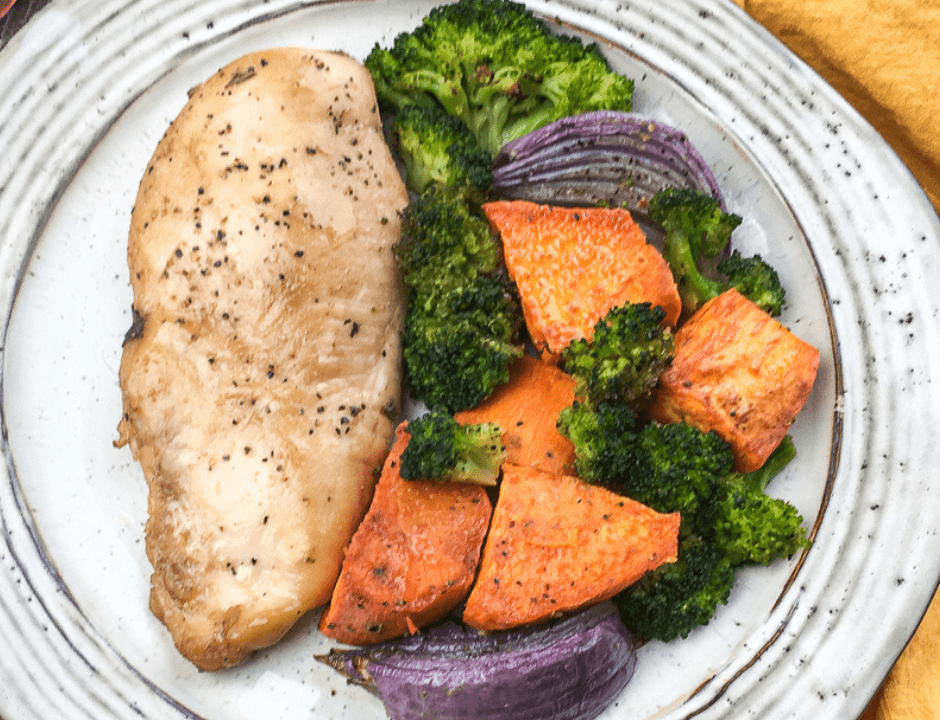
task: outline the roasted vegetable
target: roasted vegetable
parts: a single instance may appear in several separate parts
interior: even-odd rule
[[[555,475],[528,468],[506,465],[477,577],[463,612],[464,623],[482,630],[500,630],[540,621],[608,599],[643,576],[646,572],[675,559],[680,515],[659,513],[635,501],[568,475]]]
[[[653,422],[648,424],[632,440],[632,454],[637,460],[632,472],[613,477],[608,476],[601,479],[602,484],[648,505],[661,512],[679,512],[683,516],[683,533],[697,531],[703,527],[708,531],[715,521],[712,507],[718,486],[732,474],[734,458],[728,443],[712,432],[706,433],[684,423],[661,424]]]
[[[715,504],[714,534],[716,543],[733,565],[749,563],[767,564],[781,557],[787,557],[808,546],[807,534],[802,525],[802,520],[796,508],[784,500],[772,497],[765,492],[767,484],[779,471],[795,457],[796,452],[791,438],[787,435],[761,469],[748,473],[734,473],[724,478],[717,490],[717,500]]]
[[[500,244],[476,205],[457,189],[449,189],[432,185],[428,190],[412,200],[404,210],[400,237],[393,249],[406,283],[419,298],[434,301],[451,293],[455,287],[463,287],[479,275],[494,273],[500,266]]]
[[[408,426],[404,423],[397,428],[395,442],[386,460],[369,510],[346,548],[341,571],[328,607],[321,616],[319,626],[323,634],[341,642],[353,644],[371,644],[410,633],[444,617],[466,598],[474,579],[492,508],[485,488],[473,484],[430,481],[406,481],[400,475],[402,453],[409,444]]]
[[[658,568],[614,598],[626,625],[639,638],[667,641],[688,635],[695,627],[708,623],[718,606],[727,602],[733,585],[736,569],[745,564],[766,564],[810,546],[797,509],[785,501],[768,496],[763,489],[796,455],[792,440],[787,436],[761,469],[748,474],[730,473],[719,478],[707,501],[703,498],[694,521],[688,524],[695,529],[679,541],[678,562]]]
[[[406,282],[410,287],[409,304],[402,341],[405,382],[413,398],[424,401],[428,406],[454,412],[476,406],[500,384],[509,379],[509,365],[523,353],[520,332],[523,321],[515,290],[502,269],[498,242],[478,208],[464,193],[435,184],[411,202],[404,212],[401,238],[395,249]]]
[[[692,189],[667,188],[656,194],[649,203],[648,216],[665,230],[663,253],[672,270],[681,295],[685,314],[691,314],[707,301],[716,297],[731,288],[735,288],[766,312],[775,316],[781,314],[786,294],[776,270],[758,255],[746,257],[737,252],[727,255],[732,232],[743,221],[740,216],[724,211],[718,199]],[[716,262],[715,271],[708,272],[708,262]]]
[[[396,152],[406,167],[406,182],[409,189],[419,194],[435,183],[451,187],[465,188],[482,196],[488,191],[492,183],[492,155],[482,148],[475,137],[461,120],[448,114],[437,106],[411,104],[395,115],[392,127]]]
[[[423,401],[428,407],[453,412],[477,406],[501,384],[508,381],[510,365],[524,353],[519,334],[523,320],[515,297],[497,277],[479,276],[461,286],[455,286],[436,302],[415,295],[407,311],[402,341],[405,383],[412,397]]]
[[[489,486],[495,486],[507,450],[502,443],[502,427],[494,423],[460,424],[447,412],[432,410],[408,423],[407,429],[410,439],[401,457],[400,475],[407,480],[433,480],[463,482]]]
[[[575,469],[579,477],[588,482],[600,485],[648,472],[648,468],[637,450],[636,438],[644,424],[630,406],[620,403],[603,403],[589,405],[576,401],[559,412],[557,423],[558,431],[573,443],[575,451]]]
[[[691,188],[720,201],[722,196],[712,172],[698,151],[681,131],[658,122],[629,113],[609,111],[596,111],[560,119],[504,146],[494,160],[493,193],[496,198],[527,200],[543,204],[582,207],[598,206],[625,207],[639,219],[645,218],[649,201],[666,187]]]
[[[744,564],[768,563],[809,546],[798,510],[784,500],[770,497],[764,491],[767,484],[796,454],[790,439],[785,437],[764,467],[750,474],[735,472],[733,448],[715,432],[705,432],[684,423],[642,423],[625,404],[605,404],[592,407],[577,403],[561,412],[558,427],[575,445],[577,471],[588,481],[601,484],[664,513],[681,514],[679,561],[654,571],[616,597],[628,627],[641,638],[667,640],[686,635],[696,625],[707,623],[717,607],[728,599],[736,568]]]
[[[597,45],[585,45],[577,39],[556,34],[522,4],[505,0],[460,0],[434,8],[415,30],[398,35],[389,50],[376,45],[365,60],[383,105],[398,110],[409,104],[438,104],[452,115],[461,119],[489,152],[495,153],[507,142],[559,118],[598,109],[631,110],[633,81],[613,72]]]
[[[775,317],[781,314],[786,297],[786,293],[776,270],[759,255],[745,257],[736,250],[729,257],[721,258],[715,268],[727,277],[727,287],[733,287],[767,313]]]
[[[622,691],[632,677],[636,662],[635,645],[609,601],[549,624],[501,632],[481,633],[451,621],[412,637],[367,648],[332,651],[316,658],[381,698],[392,720],[414,720],[431,717],[441,720],[591,720],[600,714]]]
[[[662,226],[665,233],[663,254],[672,269],[682,300],[684,310],[687,314],[693,312],[707,300],[717,296],[727,287],[724,283],[709,276],[705,270],[705,263],[718,257],[727,250],[732,232],[742,221],[741,216],[725,212],[717,199],[692,189],[666,188],[655,195],[649,202],[648,213],[652,221]]]
[[[819,363],[819,352],[734,289],[730,289],[701,307],[675,334],[675,358],[654,391],[649,411],[653,418],[665,423],[681,421],[704,430],[713,430],[732,446],[737,471],[748,472],[758,469],[786,434],[808,398],[815,380]]]
[[[548,356],[557,356],[572,340],[591,337],[596,323],[613,308],[628,303],[648,303],[665,311],[665,324],[673,326],[678,318],[681,304],[671,270],[657,249],[651,245],[628,211],[620,208],[567,208],[537,204],[525,201],[498,201],[483,204],[483,211],[502,239],[505,261],[510,276],[517,285],[530,337],[538,350]]]
[[[574,339],[561,354],[564,370],[575,378],[575,393],[580,400],[595,404],[606,402],[633,403],[646,397],[671,363],[674,355],[674,343],[671,329],[663,323],[666,313],[659,307],[653,307],[648,303],[627,303],[612,309],[595,324],[592,339]]]
[[[714,523],[712,508],[717,487],[732,473],[734,460],[730,445],[713,432],[706,433],[684,423],[661,424],[657,422],[643,424],[625,405],[606,403],[593,407],[578,403],[560,413],[559,430],[574,443],[576,455],[575,466],[581,478],[643,503],[660,512],[678,512],[682,514],[683,533],[687,534],[703,524],[708,528]]]
[[[461,423],[496,423],[503,428],[502,442],[506,450],[506,462],[516,465],[529,466],[548,472],[559,473],[571,471],[574,461],[574,448],[571,442],[559,433],[556,426],[557,414],[574,401],[574,380],[557,367],[544,363],[528,354],[516,360],[510,369],[510,380],[498,387],[489,398],[475,408],[457,413],[456,418]]]
[[[734,568],[720,549],[696,536],[688,536],[680,542],[677,562],[658,568],[614,599],[627,626],[639,639],[667,641],[685,637],[697,627],[707,624],[719,606],[728,602],[735,577]]]

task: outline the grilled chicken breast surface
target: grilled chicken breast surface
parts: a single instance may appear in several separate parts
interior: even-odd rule
[[[116,445],[129,445],[149,484],[146,550],[153,567],[151,609],[170,631],[180,652],[203,670],[235,665],[254,650],[274,643],[307,611],[328,602],[348,540],[368,507],[380,466],[391,441],[400,392],[401,287],[392,251],[407,195],[384,140],[371,79],[362,66],[344,55],[287,47],[240,58],[191,91],[189,102],[161,140],[141,182],[132,217],[128,255],[136,321],[125,343],[120,371],[124,410]]]

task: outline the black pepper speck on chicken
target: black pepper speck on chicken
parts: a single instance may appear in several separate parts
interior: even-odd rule
[[[392,411],[400,403],[400,339],[404,303],[392,249],[407,195],[384,139],[371,78],[360,64],[341,54],[291,48],[265,51],[240,58],[191,91],[188,102],[160,142],[141,182],[131,222],[128,256],[136,323],[125,342],[120,374],[124,410],[117,445],[128,444],[149,482],[147,553],[153,566],[151,608],[169,629],[180,652],[203,670],[236,665],[254,650],[275,643],[305,612],[328,602],[346,545],[371,500],[376,474],[393,435]]]

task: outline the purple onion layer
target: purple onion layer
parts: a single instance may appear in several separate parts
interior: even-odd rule
[[[499,199],[522,199],[545,204],[576,206],[606,205],[623,207],[643,215],[650,198],[665,187],[691,187],[722,200],[718,185],[709,167],[684,133],[672,127],[629,113],[610,111],[596,111],[558,120],[505,145],[494,160],[493,193]]]
[[[483,634],[454,622],[444,623],[421,634],[365,648],[330,651],[329,655],[318,658],[382,699],[392,720],[415,720],[422,717],[446,720],[588,720],[597,716],[615,699],[631,679],[636,663],[635,643],[611,603],[606,602],[547,625]]]

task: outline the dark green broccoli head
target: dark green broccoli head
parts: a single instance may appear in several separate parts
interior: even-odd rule
[[[519,336],[522,325],[522,317],[514,287],[506,280],[497,240],[478,207],[463,193],[435,184],[410,203],[403,215],[401,239],[395,247],[395,253],[411,291],[402,342],[402,353],[406,384],[412,396],[431,406],[454,412],[476,406],[509,377],[509,366],[522,352]]]
[[[732,255],[719,261],[716,269],[728,278],[728,286],[736,288],[739,292],[772,316],[780,316],[787,295],[778,274],[760,255],[745,257],[735,250]]]
[[[400,476],[407,480],[434,480],[468,482],[490,486],[495,485],[505,456],[505,448],[502,444],[502,429],[499,425],[488,423],[461,425],[448,413],[440,411],[431,411],[410,422],[407,427],[409,441],[400,458]]]
[[[399,109],[410,103],[438,103],[449,114],[467,121],[471,116],[471,96],[478,94],[481,83],[489,92],[506,94],[511,78],[493,79],[491,68],[506,65],[506,59],[520,53],[511,46],[516,42],[530,48],[533,39],[541,36],[540,24],[522,4],[494,0],[460,0],[459,2],[435,7],[423,19],[421,25],[396,37],[391,48],[386,50],[376,45],[364,63],[372,75],[380,101]]]
[[[472,190],[482,197],[492,184],[492,155],[482,148],[476,138],[461,120],[444,112],[440,106],[409,104],[395,116],[392,127],[396,150],[405,165],[407,185],[414,192],[420,194],[433,183]]]
[[[396,55],[376,44],[366,59],[364,63],[371,76],[380,105],[394,110],[402,108],[412,102],[413,95],[399,80],[403,70],[402,64]]]
[[[629,108],[632,103],[633,82],[611,71],[607,61],[596,44],[583,45],[576,37],[554,36],[556,62],[552,72],[546,72],[540,88],[541,93],[551,100],[552,120],[595,110]]]
[[[666,641],[685,636],[696,626],[707,623],[719,605],[727,602],[737,566],[747,563],[768,563],[806,547],[806,535],[796,510],[783,501],[771,498],[763,492],[767,484],[796,455],[792,440],[787,436],[761,469],[747,475],[734,472],[730,447],[713,433],[703,433],[681,423],[662,425],[652,422],[635,435],[646,474],[634,476],[624,473],[625,482],[614,489],[664,512],[678,511],[683,514],[677,563],[662,565],[615,598],[625,623],[640,638]]]
[[[682,516],[682,532],[686,533],[709,525],[711,521],[712,507],[717,486],[733,470],[734,458],[729,444],[713,432],[703,432],[685,423],[662,424],[653,422],[643,427],[638,439],[647,469],[647,473],[622,476],[620,484],[612,486],[616,491],[635,499],[661,512],[680,512]]]
[[[515,288],[500,271],[467,279],[463,284],[453,283],[446,287],[442,286],[435,292],[422,295],[415,293],[410,298],[408,323],[411,328],[431,327],[438,323],[447,324],[458,330],[464,329],[470,331],[477,339],[475,343],[481,350],[485,346],[507,346],[515,358],[520,352],[523,318]]]
[[[523,4],[504,0],[460,0],[454,3],[440,5],[432,9],[412,34],[419,39],[424,47],[432,49],[437,59],[459,68],[466,77],[477,75],[482,64],[504,63],[507,58],[524,57],[528,54],[528,65],[536,61],[537,44],[533,45],[544,36],[544,27]],[[525,46],[521,51],[516,45]]]
[[[451,414],[444,412],[436,412],[432,411],[410,422],[407,428],[409,440],[405,450],[401,455],[399,474],[406,480],[442,478],[457,466],[457,455],[455,439],[460,426]]]
[[[503,144],[560,117],[598,109],[631,110],[633,82],[613,72],[596,46],[553,34],[547,25],[522,4],[505,0],[460,0],[434,8],[414,31],[400,34],[388,51],[376,46],[365,61],[374,81],[379,98],[385,104],[399,109],[410,103],[438,102],[448,113],[463,120],[486,150],[495,155]]]
[[[456,286],[449,292],[439,291],[433,301],[425,305],[420,297],[415,298],[407,313],[402,342],[402,351],[406,385],[413,397],[423,400],[428,406],[442,408],[452,412],[475,407],[497,387],[509,379],[509,365],[523,353],[517,337],[522,321],[514,297],[507,293],[496,276],[480,276],[463,286]]]
[[[685,638],[694,629],[709,622],[719,605],[727,603],[734,580],[734,570],[719,549],[698,537],[690,536],[680,542],[677,562],[663,565],[646,575],[634,585],[617,595],[614,599],[625,625],[637,637],[644,640],[659,640],[667,642],[677,638]]]
[[[573,341],[563,352],[564,370],[576,379],[576,396],[589,403],[612,402],[631,403],[645,396],[656,384],[660,376],[670,365],[674,356],[674,343],[671,329],[662,324],[665,314],[663,310],[648,303],[627,304],[611,310],[595,324],[591,341],[583,339]]]
[[[761,468],[748,474],[731,473],[724,478],[716,493],[714,531],[717,546],[721,548],[733,565],[748,563],[768,564],[779,558],[788,557],[808,546],[807,534],[802,525],[802,519],[795,507],[783,500],[771,497],[764,491],[767,485],[795,456],[795,448],[791,438],[787,435]]]
[[[427,191],[410,202],[403,213],[400,239],[393,249],[404,275],[405,282],[418,293],[424,295],[436,295],[480,274],[492,273],[499,267],[500,251],[498,241],[479,209],[460,193],[433,184]]]
[[[602,403],[596,406],[576,402],[560,412],[557,423],[558,431],[570,440],[575,448],[575,469],[578,475],[587,482],[608,487],[616,486],[624,476],[644,475],[649,472],[645,456],[640,450],[636,435],[643,425],[635,412],[625,403]]]
[[[727,249],[732,231],[743,221],[740,216],[723,212],[719,200],[691,188],[670,188],[659,191],[650,201],[647,212],[652,221],[662,226],[665,232],[663,255],[671,267],[686,312],[692,312],[707,300],[717,296],[726,288],[725,284],[709,277],[703,271],[703,261],[715,258]]]
[[[484,275],[480,275],[464,287],[439,297],[440,306],[436,310],[437,314],[445,313],[457,324],[463,324],[479,330],[482,335],[516,346],[523,323],[522,313],[515,287],[508,282],[501,272]]]

